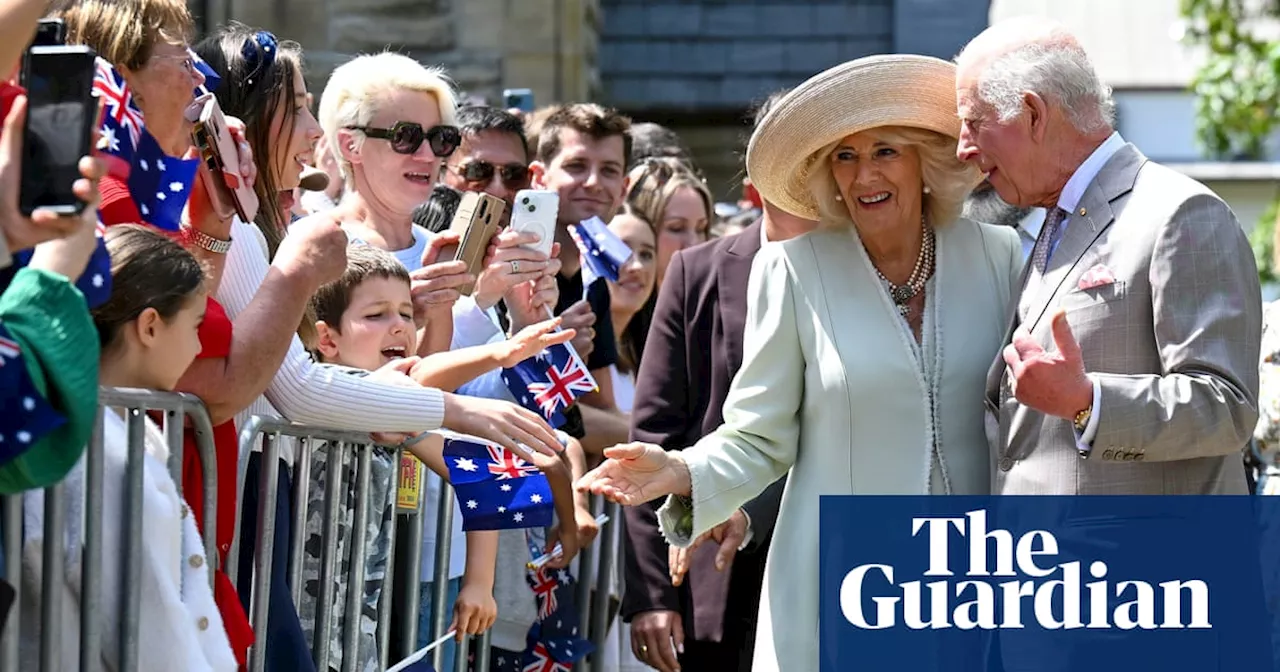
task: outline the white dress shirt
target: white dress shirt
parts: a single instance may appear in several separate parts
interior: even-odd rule
[[[1036,207],[1030,210],[1018,223],[1016,227],[1021,239],[1024,263],[1029,259],[1045,220],[1045,209]]]

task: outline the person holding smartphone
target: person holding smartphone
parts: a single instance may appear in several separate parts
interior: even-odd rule
[[[29,100],[11,78],[3,83],[0,98],[3,129],[0,133],[0,289],[0,410],[0,436],[8,437],[0,470],[0,490],[9,494],[57,482],[77,461],[87,441],[96,402],[98,342],[87,309],[102,302],[109,292],[109,259],[94,235],[96,219],[94,212],[99,199],[98,181],[106,170],[101,161],[85,155],[75,166],[81,178],[66,186],[84,204],[79,214],[59,214],[42,208],[25,215],[19,207],[23,167],[24,129]],[[0,69],[17,78],[20,57],[32,39],[43,3],[0,0]]]

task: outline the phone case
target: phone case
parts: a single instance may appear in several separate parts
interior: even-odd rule
[[[259,200],[253,188],[243,181],[237,168],[228,170],[226,157],[237,157],[236,145],[229,131],[223,114],[215,98],[211,94],[196,101],[199,110],[192,136],[204,162],[199,174],[211,204],[219,217],[225,219],[235,213],[246,223],[254,221],[259,208]]]
[[[22,132],[24,139],[18,208],[23,215],[30,216],[38,208],[64,215],[79,215],[88,205],[74,195],[71,186],[80,176],[78,167],[79,157],[93,155],[95,131],[100,125],[102,106],[93,92],[93,83],[96,52],[86,45],[34,45],[23,56],[19,85],[6,88],[3,95],[4,115],[8,115],[18,93],[29,95],[26,117]],[[39,102],[40,80],[47,77],[64,81],[57,93],[50,94],[50,88],[43,89],[45,94],[60,96],[56,102]],[[51,180],[57,180],[65,186],[51,187]],[[42,68],[57,68],[56,74]],[[69,120],[78,119],[79,128]],[[56,63],[44,59],[56,59]]]
[[[504,201],[486,193],[474,192],[467,192],[463,196],[455,215],[450,230],[460,233],[461,241],[452,256],[453,260],[462,261],[466,264],[467,272],[475,277],[481,272],[490,241],[500,228],[500,221],[506,206]],[[462,294],[470,296],[474,289],[474,283],[458,288]],[[442,254],[440,258],[449,258]]]
[[[514,231],[536,233],[539,237],[539,242],[525,247],[549,256],[554,242],[558,212],[559,200],[557,191],[527,189],[519,191],[515,196],[510,227]]]

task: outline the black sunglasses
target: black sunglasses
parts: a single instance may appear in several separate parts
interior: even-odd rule
[[[407,155],[415,154],[425,140],[429,143],[433,153],[438,157],[448,157],[457,149],[461,141],[461,132],[454,126],[438,125],[425,130],[419,123],[399,121],[389,129],[364,126],[348,126],[347,129],[360,131],[370,138],[388,140],[394,152]]]
[[[528,166],[516,163],[497,166],[485,161],[475,160],[457,168],[453,171],[468,182],[485,184],[490,183],[496,171],[500,176],[505,186],[521,188],[528,185],[529,171]]]

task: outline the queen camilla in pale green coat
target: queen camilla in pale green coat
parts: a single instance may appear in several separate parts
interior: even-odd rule
[[[823,495],[880,494],[988,494],[991,471],[982,399],[986,370],[1000,349],[1010,293],[1021,272],[1021,246],[1015,230],[959,219],[963,199],[982,177],[954,158],[959,125],[956,113],[953,64],[918,56],[879,56],[852,61],[817,75],[788,94],[759,125],[748,150],[748,172],[764,199],[795,215],[822,221],[816,232],[761,248],[752,269],[743,362],[724,406],[724,425],[692,447],[669,454],[649,444],[626,444],[605,451],[609,459],[578,484],[629,506],[673,494],[659,514],[664,533],[674,546],[687,546],[790,470],[768,559],[753,665],[755,671],[814,672],[819,669],[819,498]]]

